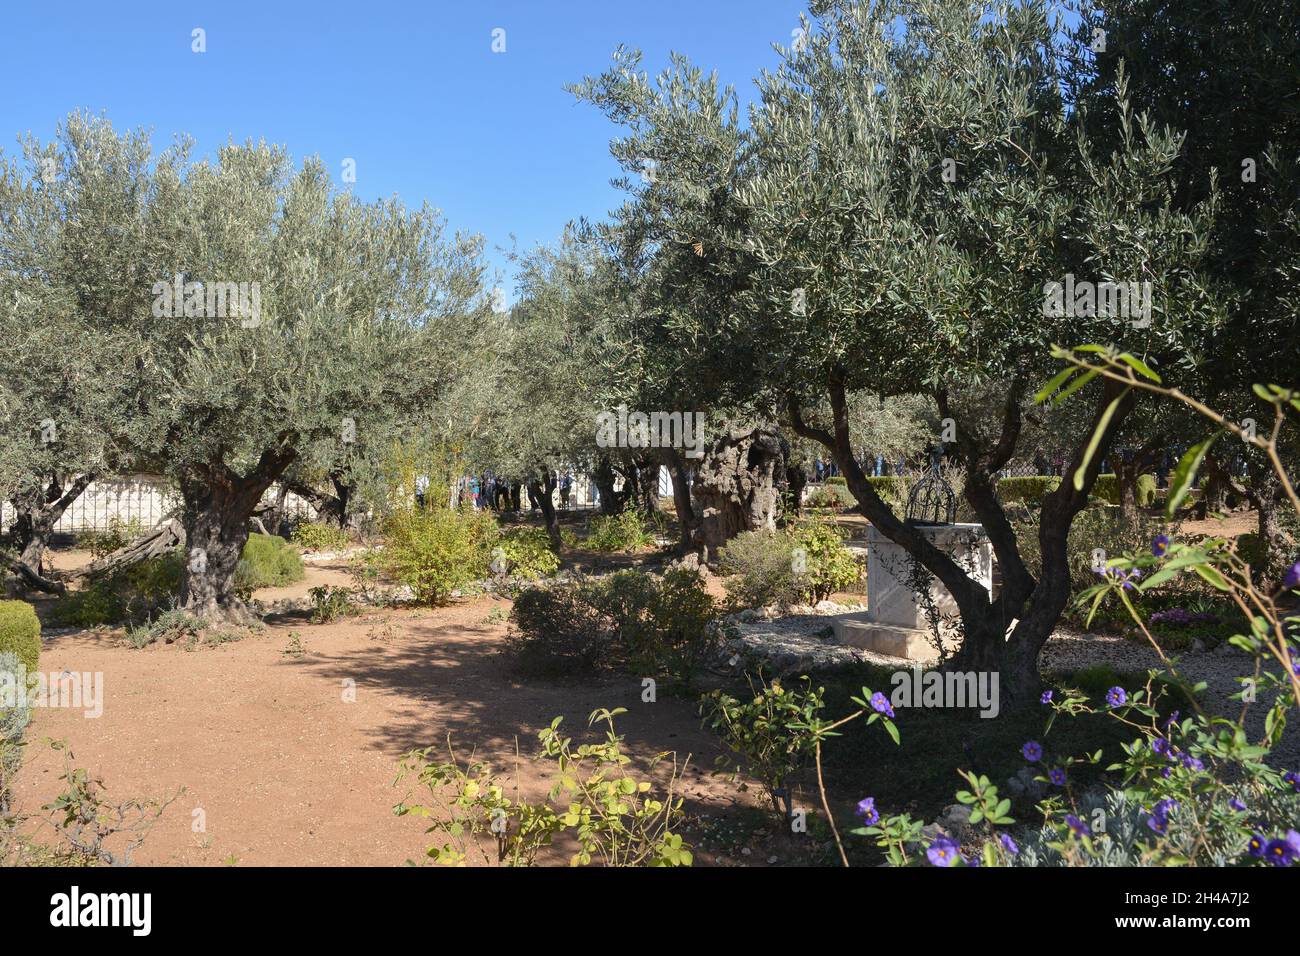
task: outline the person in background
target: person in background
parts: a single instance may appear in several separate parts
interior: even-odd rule
[[[559,487],[562,507],[567,510],[569,507],[569,503],[572,484],[572,476],[570,472],[566,470],[560,478]]]

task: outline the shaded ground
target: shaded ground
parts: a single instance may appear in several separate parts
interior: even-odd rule
[[[420,819],[395,817],[391,809],[406,793],[393,785],[398,759],[411,748],[444,744],[449,732],[462,756],[471,752],[511,774],[517,750],[526,757],[536,753],[536,730],[561,714],[569,731],[581,740],[589,713],[599,707],[627,707],[618,725],[634,755],[645,760],[664,750],[691,757],[683,793],[692,816],[736,812],[739,833],[754,829],[753,796],[710,774],[717,748],[686,701],[667,699],[642,704],[638,679],[589,685],[515,681],[499,654],[506,603],[484,598],[440,610],[386,610],[328,625],[277,625],[243,641],[187,651],[177,644],[133,651],[106,633],[79,632],[47,638],[41,661],[42,672],[101,672],[104,680],[103,715],[95,719],[67,709],[37,709],[28,739],[67,739],[79,765],[103,776],[111,798],[182,796],[170,806],[135,859],[140,864],[389,865],[417,857],[427,845]],[[32,760],[18,779],[17,797],[30,812],[59,792],[62,761],[46,748],[33,747]],[[549,787],[549,768],[519,761],[521,791],[537,798]],[[206,832],[192,832],[195,809],[206,815]],[[356,702],[343,701],[344,680],[355,681]],[[295,633],[304,655],[286,654]],[[727,862],[705,849],[698,862]],[[760,848],[747,863],[770,858]]]

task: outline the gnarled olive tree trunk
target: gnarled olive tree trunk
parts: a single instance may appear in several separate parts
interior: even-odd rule
[[[1060,486],[1044,498],[1040,516],[1041,573],[1035,580],[1019,553],[1014,530],[995,494],[995,475],[1013,456],[1022,425],[1020,406],[1022,383],[1013,382],[1007,392],[1000,437],[991,447],[983,447],[958,423],[957,437],[966,471],[964,492],[990,540],[1002,574],[1002,588],[996,598],[951,557],[910,524],[900,519],[876,492],[852,453],[846,395],[843,385],[832,381],[828,388],[833,417],[831,430],[805,423],[796,400],[789,401],[789,413],[796,433],[818,441],[832,451],[861,512],[882,534],[902,547],[946,587],[957,605],[961,618],[962,646],[946,666],[954,670],[998,673],[1004,705],[1027,706],[1035,702],[1042,688],[1037,659],[1071,596],[1067,541],[1073,518],[1087,505],[1089,493],[1115,435],[1133,406],[1133,396],[1111,381],[1103,384],[1089,429],[1081,437]],[[1102,423],[1105,410],[1115,399],[1119,399],[1084,470],[1082,489],[1076,490],[1070,477],[1082,466],[1091,434]],[[942,417],[953,417],[945,392],[935,395]]]
[[[529,497],[539,506],[543,516],[547,533],[553,546],[558,549],[561,543],[558,519],[552,496],[557,484],[555,473],[547,469],[538,476],[530,477],[528,484]]]
[[[186,546],[179,601],[180,606],[196,616],[214,620],[245,621],[251,616],[234,589],[235,572],[249,534],[249,522],[264,493],[291,462],[295,453],[291,448],[262,454],[258,464],[247,475],[241,475],[222,462],[187,466],[180,475],[180,490],[183,503],[180,518],[184,530]]]
[[[774,427],[761,425],[754,427],[737,427],[729,430],[707,447],[696,472],[693,494],[698,505],[699,525],[696,543],[705,561],[716,560],[718,551],[740,532],[775,528],[781,505],[781,493],[785,486],[789,445]]]
[[[63,593],[63,584],[46,577],[43,559],[56,525],[67,509],[85,490],[94,479],[94,474],[81,474],[68,481],[58,475],[51,475],[49,482],[24,489],[10,499],[16,516],[6,537],[17,554],[16,559],[10,558],[6,562],[19,576],[27,587],[50,593]]]

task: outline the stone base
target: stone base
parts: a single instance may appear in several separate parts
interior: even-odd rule
[[[927,632],[873,621],[869,619],[869,612],[836,616],[833,620],[834,637],[837,641],[882,655],[922,662],[933,662],[938,660],[939,656]]]

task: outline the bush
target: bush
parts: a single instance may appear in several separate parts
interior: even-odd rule
[[[53,621],[64,626],[91,628],[124,622],[133,623],[145,621],[157,611],[173,601],[179,590],[183,564],[181,552],[174,551],[120,570],[108,576],[97,578],[78,591],[71,592],[56,604],[51,613]]]
[[[517,577],[534,580],[552,575],[559,569],[560,561],[552,549],[549,536],[544,529],[519,526],[504,530],[494,550],[494,557],[498,557],[505,561],[505,568],[492,568]]]
[[[512,628],[506,644],[521,670],[531,674],[553,675],[592,670],[599,664],[609,635],[606,619],[590,598],[590,585],[570,585],[526,589],[515,599],[510,617]]]
[[[1061,478],[1053,476],[1002,477],[997,483],[997,494],[1002,504],[1023,503],[1036,508],[1044,497],[1059,486]]]
[[[31,605],[21,601],[0,601],[0,673],[10,676],[0,687],[4,694],[0,698],[0,817],[8,814],[12,783],[22,763],[22,739],[30,717],[26,696],[29,687],[39,668],[40,640],[40,624]]]
[[[97,559],[108,555],[120,549],[144,534],[146,530],[139,518],[132,518],[124,522],[120,517],[114,516],[109,521],[107,529],[103,531],[86,531],[77,536],[76,542],[78,547],[88,551]]]
[[[1095,584],[1099,578],[1094,568],[1094,556],[1117,557],[1125,553],[1148,551],[1152,540],[1159,534],[1175,535],[1177,530],[1158,518],[1139,515],[1131,520],[1125,518],[1118,507],[1101,504],[1088,506],[1078,514],[1071,527],[1067,543],[1072,591],[1077,593]],[[1032,520],[1016,525],[1017,541],[1020,553],[1031,573],[1037,576],[1041,569],[1041,554],[1037,520]]]
[[[235,571],[235,590],[241,594],[265,587],[280,587],[303,580],[305,573],[300,553],[292,544],[277,536],[251,533],[244,547]]]
[[[725,575],[724,588],[734,603],[742,607],[762,607],[771,604],[788,604],[797,602],[797,590],[794,584],[793,556],[794,542],[791,534],[785,531],[771,531],[761,530],[741,533],[730,540],[719,552],[718,573]]]
[[[14,600],[0,600],[0,653],[8,652],[13,653],[29,674],[37,673],[40,650],[40,623],[32,606],[26,602]]]
[[[330,623],[341,618],[349,613],[351,593],[347,588],[326,585],[310,589],[309,594],[313,602],[312,622],[317,624]]]
[[[419,602],[433,605],[446,603],[454,591],[488,576],[492,548],[497,537],[496,525],[490,515],[467,508],[454,509],[434,507],[425,509],[404,509],[389,516],[384,525],[387,546],[378,558],[386,573],[395,580],[410,587]]]
[[[728,576],[723,585],[733,601],[742,607],[759,607],[775,604],[785,606],[801,603],[814,603],[850,586],[860,579],[862,568],[844,542],[844,533],[831,522],[808,520],[781,531],[744,532],[732,539],[719,553],[719,572]]]
[[[1098,475],[1091,494],[1111,505],[1121,505],[1118,478],[1113,474]],[[1157,490],[1157,483],[1154,475],[1145,474],[1138,477],[1135,490],[1136,503],[1140,507],[1150,507],[1155,501]]]
[[[777,681],[755,687],[751,684],[748,699],[740,700],[718,689],[701,699],[701,710],[705,724],[716,733],[727,750],[717,758],[718,765],[733,776],[745,773],[759,781],[768,795],[776,816],[784,821],[793,811],[792,780],[804,767],[813,754],[817,736],[810,731],[824,705],[823,688],[811,688],[806,679],[803,689],[786,689]]]
[[[448,740],[448,760],[431,761],[432,750],[414,751],[403,760],[398,782],[413,774],[430,791],[431,806],[399,804],[395,809],[397,816],[412,814],[433,820],[426,832],[442,834],[445,841],[426,850],[426,857],[441,865],[466,865],[472,851],[487,865],[532,866],[538,852],[561,835],[574,850],[569,865],[638,866],[691,866],[690,846],[671,830],[682,818],[681,779],[675,760],[662,797],[654,796],[655,782],[638,779],[628,771],[633,763],[623,750],[624,738],[616,733],[614,721],[625,709],[593,711],[588,724],[606,728],[603,742],[573,746],[572,738],[561,735],[559,716],[539,733],[542,760],[555,762],[555,782],[545,800],[533,804],[518,798],[518,780],[512,786],[498,779],[482,761],[462,767]]]
[[[825,484],[833,486],[847,487],[846,479],[842,476],[836,475],[838,476],[832,476],[825,479]]]
[[[811,604],[827,598],[833,593],[853,585],[861,578],[862,568],[851,551],[843,544],[847,534],[836,525],[826,522],[809,521],[798,524],[793,530],[795,579],[801,601]]]
[[[689,683],[714,648],[708,630],[716,609],[699,575],[687,569],[672,569],[659,578],[640,570],[621,571],[602,579],[524,590],[516,600],[511,615],[512,630],[506,642],[521,669],[527,672],[557,674],[608,668],[631,671],[641,676],[663,676],[677,682]]]
[[[894,475],[883,475],[881,476],[868,476],[867,480],[879,496],[897,510],[906,505],[910,484],[906,476]]]
[[[318,522],[300,522],[292,529],[291,540],[306,552],[323,552],[344,550],[351,545],[351,538],[347,530]]]
[[[655,530],[642,512],[635,508],[630,508],[617,515],[595,517],[591,522],[590,531],[585,542],[587,548],[600,552],[623,552],[630,553],[655,545]]]

